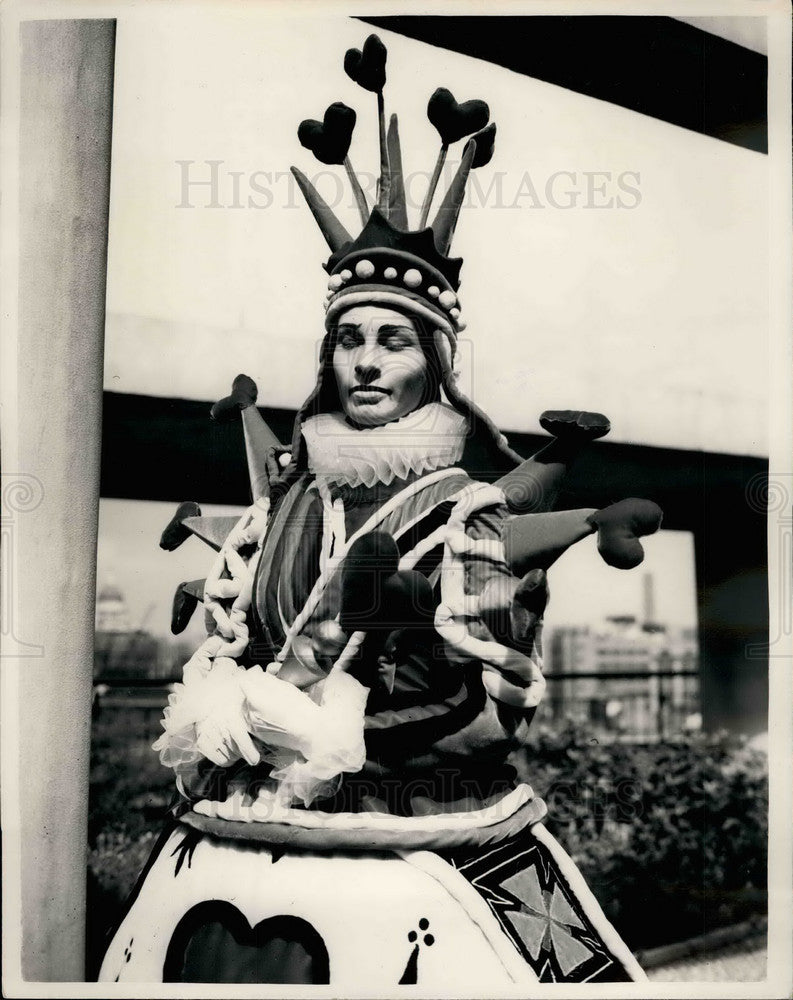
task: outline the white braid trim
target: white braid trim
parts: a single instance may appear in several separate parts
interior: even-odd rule
[[[498,642],[482,640],[471,634],[466,621],[478,607],[478,596],[465,594],[465,566],[463,557],[468,555],[506,564],[501,541],[469,539],[465,532],[465,523],[472,514],[487,507],[505,503],[504,493],[498,487],[474,483],[461,496],[454,508],[447,526],[441,570],[441,602],[436,610],[435,627],[446,643],[448,656],[459,663],[477,659],[483,663],[483,685],[494,699],[518,708],[531,708],[538,704],[544,691],[541,660],[535,648],[530,657]],[[502,676],[500,670],[507,670],[525,679],[528,683],[522,689]]]
[[[242,654],[247,647],[249,639],[246,616],[251,603],[253,580],[265,537],[269,512],[269,498],[261,498],[246,510],[230,533],[217,555],[205,584],[204,605],[216,621],[219,634],[208,637],[183,667],[183,683],[175,685],[161,722],[164,731],[153,745],[164,765],[174,769],[183,788],[183,780],[194,772],[203,755],[198,748],[198,726],[219,709],[231,713],[242,710],[243,698],[240,682],[246,671],[234,662],[234,658]],[[256,544],[255,553],[246,561],[239,553],[240,548]]]

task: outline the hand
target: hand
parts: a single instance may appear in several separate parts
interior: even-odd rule
[[[532,569],[519,580],[505,576],[495,576],[488,580],[479,599],[479,611],[481,619],[489,634],[499,642],[527,653],[534,647],[538,629],[549,598],[546,573],[541,569]]]
[[[321,725],[321,709],[307,694],[279,676],[264,672],[260,666],[255,666],[245,672],[241,685],[245,697],[246,715],[251,731],[268,744],[296,748],[302,751],[311,746],[314,736]]]
[[[545,693],[546,681],[538,665],[527,656],[516,650],[501,647],[507,655],[482,660],[483,669],[482,682],[489,694],[498,701],[509,706],[522,709],[536,708]]]
[[[245,673],[234,661],[226,657],[217,657],[205,680],[202,695],[203,708],[195,724],[196,734],[196,745],[203,756],[219,766],[227,767],[243,757],[250,766],[259,763],[260,755],[249,734],[244,709],[245,700],[242,684]]]
[[[220,767],[227,767],[243,757],[249,765],[259,764],[260,755],[248,732],[245,720],[241,710],[221,710],[216,714],[210,715],[196,724],[196,744],[202,755]]]

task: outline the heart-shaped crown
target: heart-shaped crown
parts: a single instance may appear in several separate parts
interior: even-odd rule
[[[496,128],[489,120],[489,107],[484,101],[476,99],[459,103],[448,89],[438,88],[429,99],[426,115],[441,137],[441,147],[415,229],[411,229],[408,217],[397,117],[391,114],[387,129],[383,93],[386,80],[387,49],[377,35],[369,35],[361,49],[348,49],[344,59],[344,70],[353,81],[377,96],[380,143],[380,173],[375,206],[370,206],[348,156],[357,118],[353,109],[339,102],[329,105],[321,121],[309,119],[299,124],[298,139],[324,164],[339,164],[345,166],[360,214],[362,230],[354,239],[305,175],[295,167],[291,169],[332,253],[325,266],[329,276],[325,323],[330,327],[341,310],[361,302],[379,302],[410,309],[444,331],[452,343],[465,324],[461,321],[458,295],[461,259],[448,256],[470,170],[486,165],[493,157]],[[430,225],[428,219],[449,146],[468,136],[461,161]]]

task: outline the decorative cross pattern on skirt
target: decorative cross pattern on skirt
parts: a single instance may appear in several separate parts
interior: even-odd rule
[[[460,855],[448,858],[482,895],[501,926],[542,982],[602,982],[631,981],[621,963],[614,959],[605,943],[589,921],[580,903],[571,891],[549,852],[528,833],[509,840],[480,857],[466,858]]]

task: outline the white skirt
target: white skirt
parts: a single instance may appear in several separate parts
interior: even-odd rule
[[[179,823],[158,852],[129,911],[113,938],[100,971],[100,982],[162,983],[167,963],[179,963],[172,944],[180,939],[178,928],[193,910],[210,899],[232,906],[252,931],[265,920],[285,915],[301,919],[317,932],[327,950],[330,984],[342,990],[390,989],[401,983],[417,983],[423,988],[482,995],[518,984],[537,983],[537,977],[506,936],[480,893],[450,864],[433,851],[335,853],[289,852],[263,844],[200,835],[188,826]]]

